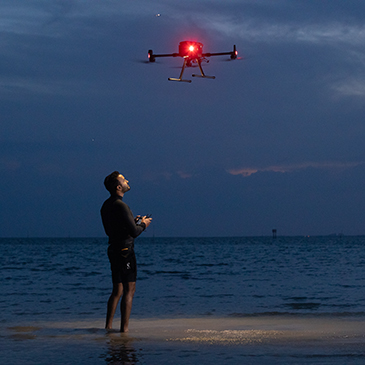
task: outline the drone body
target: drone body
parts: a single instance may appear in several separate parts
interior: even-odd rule
[[[194,77],[198,77],[214,79],[216,76],[206,76],[203,71],[201,63],[209,57],[213,56],[230,55],[230,58],[233,60],[237,58],[237,52],[235,44],[233,47],[233,51],[229,52],[213,53],[203,53],[203,44],[199,42],[193,41],[183,41],[179,43],[179,53],[163,54],[154,54],[152,50],[148,50],[148,57],[150,62],[155,62],[156,57],[182,57],[184,61],[181,72],[179,78],[168,78],[169,81],[191,82],[191,80],[182,79],[183,74],[186,67],[191,67],[193,63],[197,63],[200,71],[200,75],[191,75]]]

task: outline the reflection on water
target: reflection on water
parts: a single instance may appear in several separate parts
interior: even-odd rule
[[[134,347],[132,344],[132,340],[122,333],[118,335],[111,335],[108,343],[107,344],[107,352],[99,356],[106,361],[104,362],[109,365],[115,365],[119,364],[124,365],[131,365],[140,363],[139,359],[141,355]]]

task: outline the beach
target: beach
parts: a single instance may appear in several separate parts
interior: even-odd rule
[[[322,318],[287,316],[270,317],[266,316],[242,318],[204,318],[154,319],[132,320],[130,334],[119,333],[117,329],[108,332],[104,330],[102,320],[91,323],[86,321],[70,322],[38,322],[4,328],[1,331],[2,343],[10,349],[2,353],[7,364],[63,364],[67,363],[110,364],[159,364],[211,363],[220,358],[221,363],[229,364],[246,363],[253,364],[286,363],[310,364],[338,363],[345,358],[351,358],[352,363],[359,363],[363,362],[365,339],[365,319],[351,318]]]
[[[363,364],[365,359],[365,315],[363,266],[365,261],[364,237],[292,237],[273,239],[268,237],[244,238],[174,238],[137,240],[138,279],[128,335],[118,332],[120,317],[118,311],[115,317],[112,331],[104,330],[106,305],[111,288],[110,271],[106,255],[107,243],[105,239],[1,239],[2,256],[0,314],[1,332],[0,354],[4,364],[210,364]]]

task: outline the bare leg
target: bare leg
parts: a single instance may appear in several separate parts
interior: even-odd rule
[[[129,320],[131,312],[133,299],[136,287],[136,282],[129,282],[124,284],[124,292],[121,304],[121,332],[128,332]]]
[[[123,293],[123,284],[121,283],[115,283],[117,284],[113,284],[113,288],[111,296],[109,298],[107,306],[107,313],[105,329],[112,329],[112,324],[115,312],[119,301]]]

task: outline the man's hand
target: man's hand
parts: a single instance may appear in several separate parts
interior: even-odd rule
[[[152,218],[151,217],[143,216],[141,218],[141,223],[143,223],[146,225],[146,229],[149,226],[152,220]]]

